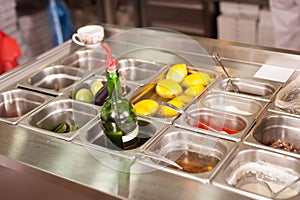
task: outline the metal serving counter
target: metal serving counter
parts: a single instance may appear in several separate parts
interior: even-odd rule
[[[249,199],[258,197],[240,193],[230,189],[213,184],[213,179],[205,183],[183,176],[163,170],[153,170],[143,173],[128,173],[113,169],[97,160],[78,139],[69,141],[46,134],[42,134],[35,130],[25,128],[19,124],[15,125],[0,121],[0,174],[12,174],[11,176],[1,177],[1,185],[0,190],[2,198],[23,199],[36,199],[41,197],[45,199],[61,198],[84,199],[206,199]],[[210,55],[215,51],[221,55],[226,65],[230,67],[230,72],[236,77],[247,75],[251,77],[262,64],[268,64],[286,67],[295,67],[296,71],[290,80],[299,75],[300,69],[299,65],[300,57],[299,53],[223,41],[194,37],[194,39],[202,45]],[[5,74],[0,77],[0,86],[1,90],[8,87],[17,86],[19,81],[33,74],[38,69],[42,69],[50,63],[54,63],[80,48],[68,40],[67,42],[33,59],[29,62]],[[112,35],[122,32],[125,28],[105,25],[106,35]],[[9,181],[12,177],[24,181],[24,187],[29,189],[19,190],[17,183]],[[241,139],[234,144],[240,149],[245,148]],[[134,163],[134,169],[141,169],[145,167],[142,163]],[[43,194],[33,195],[44,183]],[[299,198],[299,194],[291,198],[294,199]],[[7,188],[13,189],[9,193]]]

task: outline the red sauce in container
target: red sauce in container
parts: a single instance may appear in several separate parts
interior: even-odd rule
[[[204,123],[208,126],[216,130],[220,131],[224,131],[229,134],[235,134],[239,132],[238,130],[231,129],[226,127],[222,127],[214,125]],[[199,123],[195,123],[197,124],[194,124],[194,127],[200,128],[206,130],[210,130],[207,127]]]

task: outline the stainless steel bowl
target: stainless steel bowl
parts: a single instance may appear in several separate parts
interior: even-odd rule
[[[33,111],[40,106],[54,98],[49,96],[48,96],[34,92],[22,89],[11,89],[0,93],[0,121],[2,121],[13,124],[17,124],[23,117]]]
[[[40,133],[42,133],[66,140],[71,140],[85,128],[90,123],[96,120],[99,115],[99,110],[94,106],[69,99],[58,99],[51,102],[30,115],[24,120],[20,124],[20,126],[34,130]],[[64,133],[54,133],[54,129],[64,122],[72,129],[68,132]]]

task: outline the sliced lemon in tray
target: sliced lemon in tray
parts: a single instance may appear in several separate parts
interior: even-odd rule
[[[175,81],[179,83],[181,83],[187,75],[187,69],[186,64],[182,63],[178,64],[176,64],[171,67],[168,71],[166,75],[166,79],[170,79]]]
[[[194,97],[196,96],[203,91],[205,87],[204,86],[200,84],[201,85],[195,85],[188,88],[184,91],[184,94],[188,96]]]
[[[188,88],[192,86],[199,85],[207,86],[210,82],[211,80],[210,76],[206,73],[200,72],[196,72],[198,73],[194,73],[187,76],[186,77],[183,81],[182,84],[184,87]]]
[[[151,116],[155,114],[158,110],[159,108],[159,104],[154,100],[149,99],[145,99],[143,100],[142,100],[136,103],[134,106],[135,109],[137,114],[145,115],[147,116]]]
[[[173,98],[177,96],[182,93],[182,87],[175,81],[171,79],[163,79],[159,81],[156,86],[156,92],[160,97],[165,98]]]

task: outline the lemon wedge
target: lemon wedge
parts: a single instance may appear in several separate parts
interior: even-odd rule
[[[186,64],[182,63],[180,64],[176,64],[171,67],[168,71],[166,75],[166,79],[171,79],[179,83],[183,81],[183,80],[187,75],[187,71]]]
[[[175,81],[171,79],[163,79],[159,81],[156,86],[156,93],[160,96],[164,98],[172,98],[182,93],[182,89],[180,85]]]
[[[200,84],[201,85],[195,85],[188,88],[184,91],[184,94],[189,96],[194,97],[198,95],[199,93],[203,91],[205,87],[204,86]]]
[[[164,106],[164,104],[161,108],[160,113],[162,116],[167,117],[171,117],[177,115],[178,113],[177,111],[167,106]],[[178,98],[174,97],[176,98],[174,98],[167,102],[181,109],[182,107],[182,105]]]
[[[136,111],[137,114],[145,115],[147,116],[151,116],[155,114],[158,110],[159,109],[159,105],[156,101],[149,99],[145,99],[143,100],[142,100],[135,104],[134,107]]]
[[[206,73],[200,72],[196,72],[198,73],[194,73],[189,75],[183,80],[182,85],[187,88],[193,86],[198,85],[202,84],[200,85],[206,86],[210,83],[211,79],[209,75]]]

